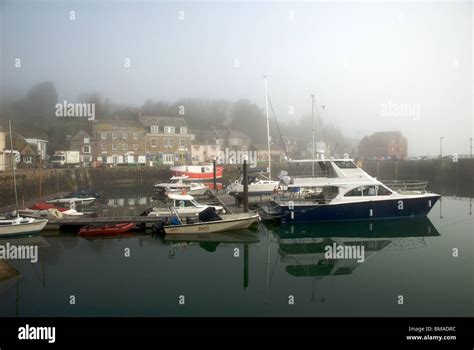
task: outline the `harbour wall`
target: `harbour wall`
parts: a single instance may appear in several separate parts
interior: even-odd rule
[[[166,181],[171,175],[168,165],[160,167],[138,167],[88,168],[54,169],[18,169],[16,175],[19,204],[33,199],[50,195],[61,192],[69,192],[81,189],[92,189],[100,191],[128,186],[135,186],[144,194],[153,194],[152,185],[157,181]],[[474,197],[474,159],[460,159],[456,163],[449,159],[441,160],[405,160],[363,161],[361,165],[370,175],[382,180],[421,180],[429,182],[428,188],[443,195],[454,195],[466,197]],[[0,176],[0,207],[8,206],[15,203],[13,177],[11,172],[2,172]],[[223,178],[218,181],[226,185],[238,178],[240,165],[226,165]],[[273,178],[282,170],[290,170],[287,163],[272,164]],[[266,163],[258,165],[264,167]]]

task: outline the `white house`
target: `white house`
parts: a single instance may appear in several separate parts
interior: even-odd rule
[[[30,146],[34,146],[37,150],[37,154],[41,157],[41,161],[46,159],[47,151],[47,145],[48,141],[36,138],[25,138],[25,140]]]

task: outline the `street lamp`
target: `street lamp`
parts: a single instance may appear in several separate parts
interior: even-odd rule
[[[440,158],[441,160],[443,155],[442,148],[442,142],[444,138],[445,137],[440,137]]]

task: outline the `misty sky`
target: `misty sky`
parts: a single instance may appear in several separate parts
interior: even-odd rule
[[[2,43],[1,61],[3,93],[7,96],[16,91],[24,91],[36,83],[49,80],[54,82],[60,99],[73,102],[81,93],[99,92],[114,103],[140,106],[148,99],[172,101],[182,97],[237,100],[245,97],[264,108],[263,73],[268,75],[269,93],[279,119],[286,120],[311,112],[310,94],[315,93],[323,119],[339,126],[346,136],[359,138],[376,131],[401,130],[408,139],[409,156],[439,153],[439,137],[444,136],[444,153],[469,153],[469,139],[473,134],[473,6],[471,2],[450,3],[295,3],[211,3],[207,2],[181,3],[125,1],[92,2],[54,1],[0,1]],[[21,58],[21,68],[13,67],[17,57]],[[294,106],[295,115],[288,115],[289,106]],[[70,20],[70,11],[75,11],[75,21]],[[127,57],[130,61],[129,69],[123,65]]]

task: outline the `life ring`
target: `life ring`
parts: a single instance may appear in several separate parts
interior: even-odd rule
[[[57,209],[55,208],[51,208],[47,210],[49,211],[48,212],[55,218],[59,219],[63,218],[63,214]]]

